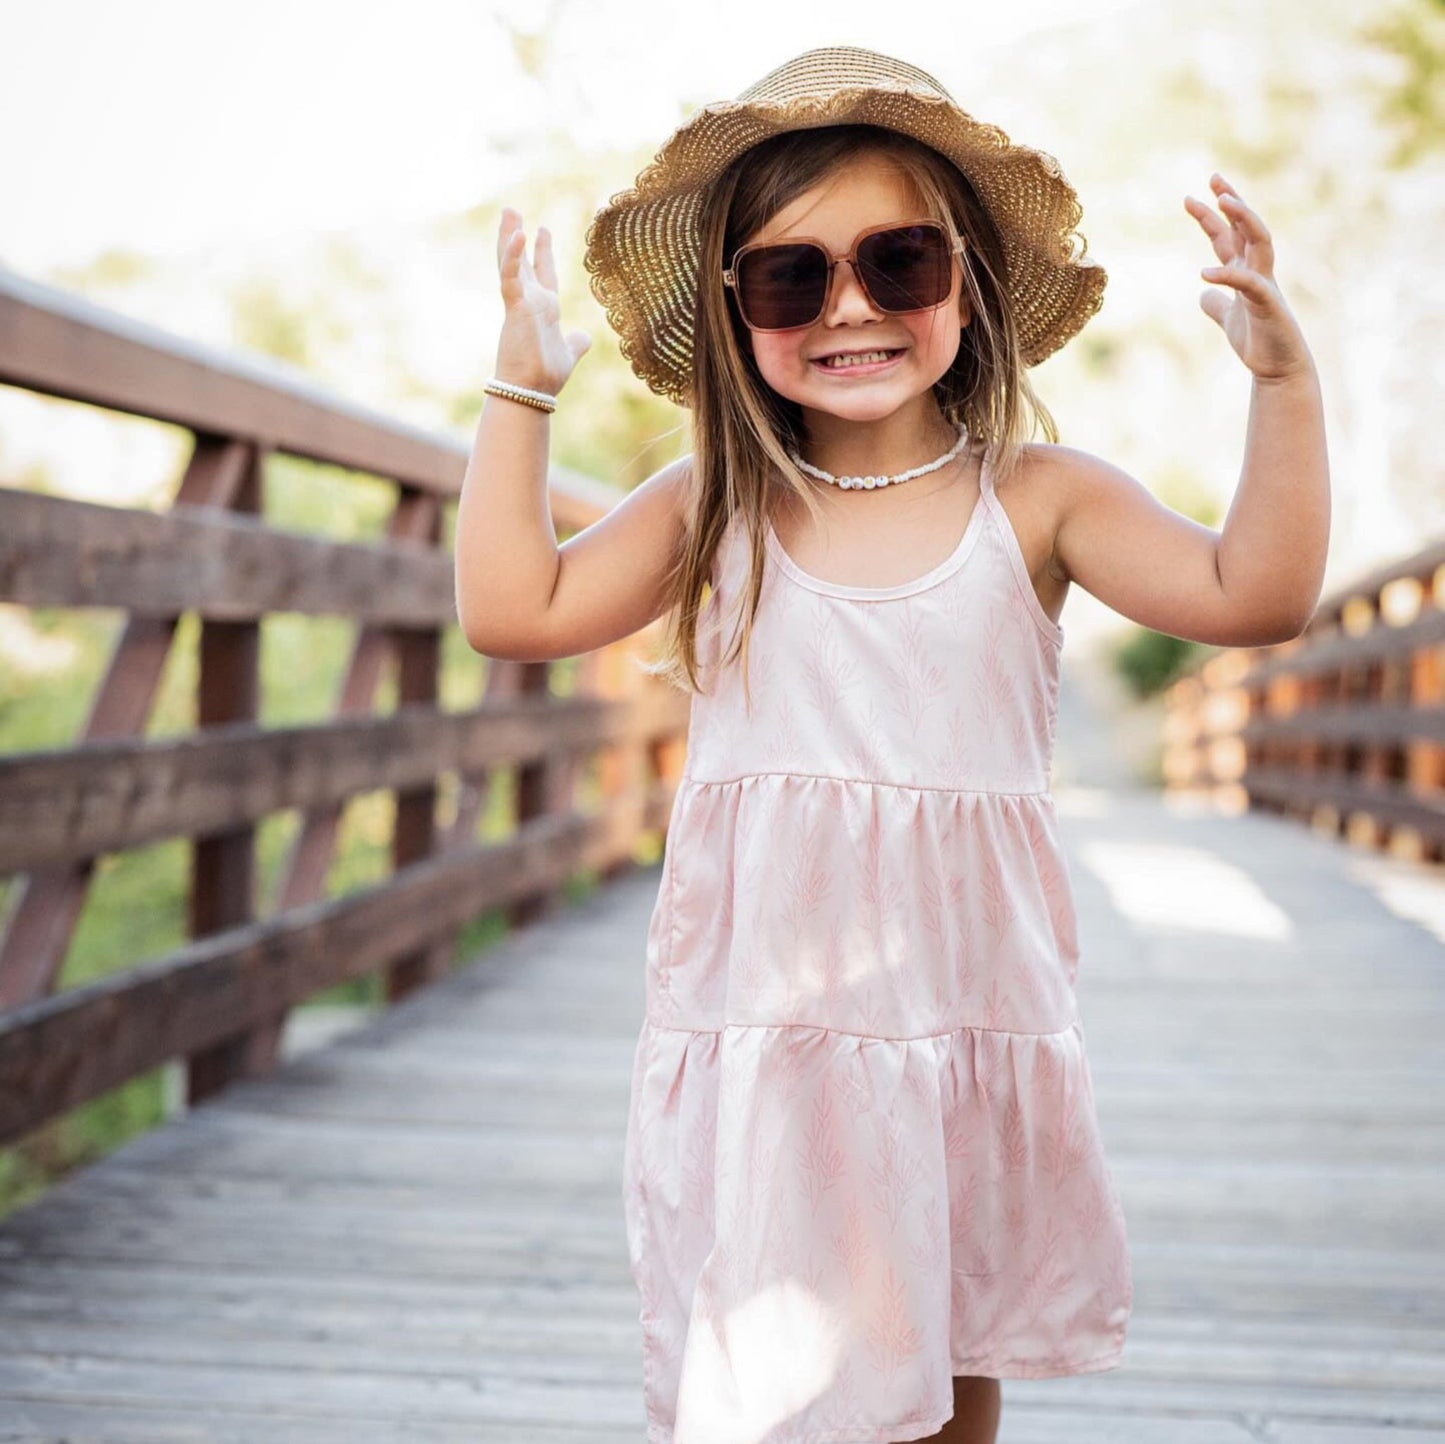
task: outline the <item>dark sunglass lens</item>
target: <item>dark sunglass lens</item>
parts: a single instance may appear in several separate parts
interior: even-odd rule
[[[764,329],[788,329],[809,324],[821,313],[828,277],[827,259],[817,246],[805,243],[762,247],[744,255],[738,267],[737,284],[739,302],[746,320],[752,326]]]
[[[947,297],[951,284],[951,253],[945,231],[934,225],[915,225],[877,232],[866,238],[859,246],[858,261],[865,285],[878,307],[885,311],[903,312],[929,308],[937,305]]]

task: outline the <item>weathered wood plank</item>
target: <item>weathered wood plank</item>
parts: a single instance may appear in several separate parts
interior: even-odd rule
[[[1445,838],[1445,803],[1438,792],[1427,794],[1406,784],[1387,781],[1369,782],[1327,772],[1308,777],[1291,768],[1252,767],[1244,781],[1251,798],[1293,807],[1329,806],[1342,813],[1363,812],[1391,825],[1411,828],[1436,843]]]
[[[338,1419],[388,1420],[400,1428],[417,1415],[435,1423],[508,1422],[517,1428],[595,1425],[624,1428],[640,1417],[636,1392],[621,1379],[577,1381],[561,1368],[532,1377],[487,1373],[478,1361],[405,1370],[245,1368],[167,1360],[130,1360],[76,1353],[59,1358],[0,1353],[0,1399],[9,1396],[128,1405],[159,1399],[204,1411],[263,1410]],[[1044,1385],[1055,1407],[1084,1411],[1105,1400],[1114,1408],[1219,1418],[1293,1419],[1297,1425],[1329,1420],[1359,1428],[1381,1413],[1399,1426],[1445,1428],[1445,1396],[1438,1391],[1299,1385],[1238,1379],[1227,1384],[1192,1378],[1112,1378],[1107,1374],[1043,1381],[1006,1381],[1005,1387],[1037,1398]]]
[[[258,1444],[393,1444],[401,1437],[413,1444],[517,1444],[521,1438],[528,1444],[638,1444],[640,1425],[622,1429],[601,1425],[529,1427],[520,1433],[516,1424],[478,1421],[449,1425],[411,1418],[401,1427],[395,1421],[364,1418],[328,1419],[314,1414],[222,1408],[199,1410],[144,1403],[95,1405],[13,1399],[7,1402],[7,1413],[0,1421],[0,1441],[29,1444]],[[1184,1444],[1233,1444],[1240,1436],[1187,1435]],[[1399,1444],[1415,1444],[1405,1436]]]
[[[153,1263],[196,1270],[241,1269],[268,1246],[273,1267],[326,1280],[336,1276],[521,1283],[544,1272],[567,1287],[624,1286],[627,1280],[619,1207],[618,1223],[612,1238],[571,1230],[561,1236],[539,1228],[528,1236],[476,1229],[455,1240],[391,1228],[353,1229],[349,1236],[328,1242],[324,1238],[150,1228],[117,1220],[109,1237],[29,1241],[14,1233],[6,1242],[33,1263],[48,1259],[130,1265],[140,1272]],[[1165,1248],[1135,1239],[1131,1250],[1136,1266],[1136,1302],[1141,1312],[1195,1308],[1257,1318],[1314,1313],[1378,1322],[1405,1317],[1436,1329],[1445,1324],[1445,1285],[1425,1254],[1348,1254],[1331,1248]]]
[[[149,1262],[140,1267],[122,1260],[0,1259],[0,1306],[9,1307],[14,1299],[62,1298],[84,1306],[95,1300],[108,1300],[121,1308],[138,1299],[187,1300],[197,1316],[231,1308],[259,1319],[275,1308],[290,1314],[304,1310],[378,1311],[393,1315],[426,1317],[463,1326],[478,1314],[517,1319],[553,1317],[564,1300],[568,1314],[587,1321],[636,1319],[636,1292],[631,1282],[601,1282],[580,1286],[536,1271],[520,1279],[494,1280],[291,1271],[273,1268],[262,1258],[241,1266],[221,1264],[199,1267],[177,1262]]]
[[[181,1337],[134,1328],[111,1330],[96,1325],[19,1323],[19,1333],[6,1332],[0,1359],[61,1355],[139,1369],[161,1356],[182,1370],[230,1369],[242,1376],[271,1372],[360,1375],[466,1375],[485,1386],[542,1388],[563,1377],[569,1389],[609,1389],[629,1366],[634,1349],[621,1343],[609,1350],[579,1353],[536,1340],[528,1350],[489,1331],[486,1335],[416,1336],[383,1327],[371,1317],[364,1336],[345,1323],[302,1334],[244,1334],[200,1320]],[[1200,1350],[1170,1359],[1158,1351],[1142,1360],[1137,1377],[1124,1384],[1117,1401],[1147,1406],[1147,1395],[1169,1384],[1193,1394],[1192,1410],[1209,1412],[1201,1371],[1217,1389],[1268,1398],[1267,1376],[1280,1372],[1294,1379],[1277,1411],[1345,1415],[1364,1387],[1405,1393],[1417,1388],[1420,1396],[1411,1414],[1420,1425],[1434,1417],[1442,1401],[1432,1362],[1421,1354],[1406,1354],[1377,1376],[1340,1341],[1335,1350]],[[1083,1388],[1077,1379],[1066,1391]]]
[[[323,724],[269,729],[247,724],[219,725],[164,741],[116,740],[0,758],[0,874],[136,847],[170,836],[203,836],[244,826],[283,808],[322,808],[369,789],[412,789],[449,770],[476,775],[538,757],[631,743],[686,726],[682,693],[649,692],[633,702],[592,697],[503,699],[466,712],[448,713],[407,705],[386,716],[347,716]]]
[[[441,626],[457,621],[451,557],[436,548],[399,539],[383,543],[338,542],[306,534],[285,532],[254,519],[181,506],[166,514],[0,488],[0,599],[28,606],[120,607],[137,616],[169,617],[188,610],[221,621],[254,621],[271,612],[345,616],[358,621],[410,627]]]
[[[1227,1247],[1275,1240],[1280,1211],[1289,1211],[1291,1244],[1310,1247],[1339,1246],[1387,1250],[1440,1250],[1445,1223],[1437,1192],[1398,1194],[1364,1179],[1344,1191],[1298,1187],[1285,1194],[1197,1174],[1186,1180],[1163,1164],[1147,1170],[1125,1162],[1112,1170],[1131,1200],[1130,1220],[1146,1238],[1180,1237],[1191,1219],[1206,1213],[1211,1220],[1209,1240]],[[478,1221],[544,1216],[577,1226],[576,1199],[590,1197],[604,1202],[609,1215],[616,1192],[611,1183],[599,1177],[588,1185],[547,1188],[539,1181],[513,1189],[501,1181],[479,1198],[475,1188],[452,1188],[432,1178],[309,1179],[167,1171],[160,1175],[154,1167],[134,1166],[109,1170],[104,1181],[72,1179],[86,1188],[66,1191],[77,1206],[93,1199],[133,1200],[136,1206],[160,1199],[169,1207],[184,1208],[194,1198],[209,1206],[264,1209],[284,1201],[322,1212],[355,1208],[447,1210],[460,1207]],[[625,1109],[625,1097],[595,1113],[588,1131],[614,1130]],[[64,1196],[58,1188],[51,1196],[56,1203]]]
[[[199,1319],[181,1333],[161,1327],[113,1326],[69,1320],[52,1323],[6,1319],[0,1359],[62,1355],[110,1360],[139,1367],[160,1357],[188,1369],[232,1367],[240,1377],[257,1370],[392,1375],[403,1371],[417,1375],[460,1373],[498,1385],[546,1384],[564,1374],[571,1388],[607,1387],[631,1366],[637,1342],[618,1331],[602,1346],[564,1331],[548,1338],[546,1319],[534,1320],[526,1337],[483,1325],[401,1332],[377,1314],[300,1329],[243,1330]],[[1296,1402],[1317,1391],[1346,1396],[1366,1387],[1421,1392],[1421,1406],[1412,1412],[1421,1423],[1441,1401],[1436,1360],[1422,1352],[1403,1351],[1381,1366],[1362,1360],[1342,1333],[1331,1348],[1270,1347],[1263,1350],[1221,1346],[1180,1350],[1146,1349],[1115,1402],[1145,1405],[1145,1395],[1168,1383],[1262,1391],[1275,1376],[1290,1377],[1289,1393]],[[1201,1408],[1200,1393],[1190,1407]]]
[[[1243,681],[1251,688],[1287,676],[1304,676],[1402,659],[1445,638],[1445,613],[1427,608],[1411,621],[1400,626],[1386,625],[1373,627],[1360,634],[1336,630],[1310,642],[1309,647],[1261,649]],[[1436,543],[1413,558],[1394,563],[1376,573],[1377,585],[1406,574],[1416,566],[1423,566],[1422,579],[1445,561],[1445,546]],[[1323,602],[1315,614],[1322,617],[1329,607]],[[1368,588],[1353,590],[1352,595],[1363,595]]]
[[[394,1423],[354,1420],[334,1424],[322,1419],[235,1412],[211,1415],[199,1424],[195,1417],[166,1409],[112,1408],[103,1426],[86,1406],[50,1403],[18,1404],[14,1433],[0,1423],[0,1440],[50,1444],[247,1444],[262,1438],[269,1444],[390,1444],[399,1437]],[[1189,1417],[1167,1412],[1143,1415],[1094,1406],[1081,1418],[1076,1408],[1028,1402],[1011,1402],[1003,1444],[1257,1444],[1261,1436],[1254,1421],[1230,1417]],[[515,1425],[478,1423],[450,1426],[415,1420],[407,1425],[403,1438],[416,1444],[516,1444],[521,1437],[529,1444],[638,1444],[638,1429],[618,1431],[596,1426],[529,1428],[520,1437]],[[1273,1425],[1269,1439],[1280,1444],[1382,1444],[1377,1427],[1310,1421],[1298,1432],[1287,1422]],[[1389,1444],[1438,1444],[1438,1432],[1391,1428]]]
[[[401,1436],[413,1444],[517,1444],[521,1437],[529,1444],[638,1444],[638,1429],[612,1430],[599,1426],[529,1428],[520,1436],[515,1425],[480,1422],[451,1426],[411,1420],[399,1437],[395,1423],[355,1419],[336,1423],[324,1419],[243,1412],[212,1413],[199,1422],[196,1415],[163,1408],[110,1406],[103,1422],[85,1405],[16,1402],[14,1422],[0,1422],[0,1440],[42,1444],[254,1444],[392,1444]],[[1011,1402],[1005,1415],[1008,1433],[999,1435],[1004,1444],[1259,1444],[1257,1422],[1233,1417],[1189,1417],[1166,1412],[1142,1415],[1095,1405],[1082,1418],[1075,1407],[1030,1402]],[[1378,1427],[1310,1420],[1297,1429],[1288,1421],[1271,1421],[1270,1444],[1382,1444],[1438,1444],[1438,1431],[1391,1427],[1384,1437]]]
[[[515,1428],[596,1425],[617,1429],[640,1423],[641,1411],[636,1388],[619,1372],[609,1381],[571,1379],[564,1368],[532,1378],[514,1378],[504,1373],[486,1374],[477,1360],[407,1371],[326,1369],[237,1368],[227,1363],[189,1365],[163,1357],[136,1361],[76,1353],[56,1357],[0,1354],[0,1397],[84,1400],[107,1407],[163,1400],[172,1407],[185,1403],[204,1415],[236,1409],[332,1419],[387,1420],[400,1430],[418,1415],[440,1423],[507,1422]]]
[[[284,1278],[284,1286],[246,1292],[227,1274],[213,1278],[163,1269],[143,1272],[112,1265],[85,1274],[70,1266],[8,1265],[0,1276],[6,1290],[0,1317],[0,1337],[18,1339],[25,1328],[83,1327],[87,1338],[105,1339],[105,1329],[195,1329],[234,1340],[314,1340],[365,1345],[387,1329],[404,1335],[408,1349],[427,1349],[431,1343],[520,1352],[599,1355],[632,1354],[637,1342],[635,1313],[617,1306],[626,1292],[568,1293],[566,1309],[557,1308],[557,1289],[503,1290],[488,1286],[451,1290],[401,1282],[384,1289],[325,1287],[323,1280]],[[1313,1315],[1242,1318],[1161,1309],[1152,1315],[1150,1335],[1129,1367],[1159,1377],[1216,1368],[1286,1371],[1296,1378],[1388,1381],[1392,1387],[1435,1387],[1445,1332],[1397,1320],[1329,1320]]]
[[[1417,706],[1358,705],[1343,703],[1326,707],[1314,707],[1301,714],[1253,717],[1239,729],[1239,736],[1252,743],[1322,739],[1333,743],[1346,741],[1398,747],[1415,740],[1445,742],[1445,708]]]

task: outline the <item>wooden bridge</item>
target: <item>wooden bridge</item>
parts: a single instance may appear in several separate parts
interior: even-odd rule
[[[687,712],[630,663],[644,637],[566,665],[491,663],[481,706],[458,713],[438,705],[438,648],[453,616],[441,509],[458,492],[466,450],[0,274],[0,383],[170,421],[193,431],[196,446],[170,513],[149,513],[0,490],[0,599],[27,607],[122,607],[128,619],[79,739],[0,759],[0,873],[20,878],[0,947],[0,1143],[15,1143],[157,1063],[184,1060],[189,1108],[0,1220],[0,1440],[276,1441],[640,1441],[643,1437],[637,1297],[627,1271],[619,1174],[632,1049],[642,1012],[642,946],[659,876],[646,848],[666,825]],[[1418,1444],[1445,1439],[1445,1123],[1439,1040],[1444,1034],[1445,548],[1433,548],[1327,599],[1306,637],[1266,653],[1220,653],[1174,692],[1165,793],[1139,787],[1097,750],[1087,674],[1066,669],[1055,782],[1080,915],[1080,997],[1102,1127],[1129,1226],[1136,1299],[1124,1367],[1077,1379],[1005,1382],[1002,1444]],[[194,839],[188,944],[95,983],[57,985],[95,858],[174,835]],[[282,609],[352,617],[358,632],[333,719],[300,728],[259,724],[258,622]],[[397,498],[387,541],[367,544],[283,533],[260,514],[262,465],[278,451],[389,477]],[[327,897],[326,872],[346,799],[383,787],[397,794],[390,878]],[[289,1011],[339,979],[383,975],[389,1005],[342,1039],[288,1056],[281,1044]],[[196,731],[149,740],[146,719],[180,616],[202,618]],[[282,807],[304,816],[269,909],[256,903],[256,825]],[[573,530],[606,510],[606,489],[557,474],[553,516]],[[497,779],[515,777],[509,832],[479,841],[477,827]],[[453,963],[458,931],[490,912],[512,925],[506,937]],[[390,665],[400,705],[384,714],[375,700]]]

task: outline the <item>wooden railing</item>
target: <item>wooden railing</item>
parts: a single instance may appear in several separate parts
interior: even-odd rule
[[[551,664],[488,661],[482,705],[460,713],[438,708],[439,641],[456,616],[442,510],[459,495],[468,448],[348,404],[272,368],[203,349],[0,270],[0,383],[176,424],[195,437],[172,507],[162,514],[0,488],[0,600],[28,607],[122,607],[127,617],[75,745],[0,757],[0,875],[18,875],[0,938],[0,1144],[162,1063],[183,1059],[191,1104],[274,1065],[288,1011],[321,989],[380,970],[390,1002],[446,972],[459,928],[492,909],[519,925],[549,906],[579,870],[606,877],[631,865],[643,834],[664,831],[682,762],[686,694],[648,677],[633,661],[655,628],[579,660],[571,695],[559,695]],[[55,989],[98,856],[177,836],[192,839],[188,946],[74,989]],[[276,611],[349,617],[359,625],[330,722],[293,728],[260,726],[260,620]],[[262,516],[262,467],[274,452],[354,468],[396,486],[385,542],[365,545],[279,531]],[[346,800],[382,788],[396,794],[389,880],[330,899],[325,884]],[[200,616],[197,730],[174,739],[146,740],[144,733],[181,615]],[[257,824],[282,808],[303,814],[269,916],[256,915]],[[589,524],[619,499],[615,490],[553,468],[550,499],[559,536]],[[486,846],[473,840],[497,772],[516,769],[514,830]],[[438,783],[450,772],[460,784],[454,821],[439,826]],[[390,664],[397,679],[397,710],[378,716],[375,700]],[[595,805],[582,809],[582,768],[596,761]]]
[[[1222,651],[1168,691],[1163,775],[1167,790],[1205,793],[1225,807],[1257,806],[1300,817],[1322,830],[1423,860],[1440,862],[1445,841],[1445,543],[1437,543],[1328,594],[1303,635],[1278,647]]]

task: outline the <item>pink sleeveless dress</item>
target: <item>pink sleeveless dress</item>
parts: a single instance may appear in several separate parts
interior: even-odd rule
[[[883,589],[829,583],[797,567],[770,528],[764,589],[751,640],[751,713],[737,661],[718,671],[749,562],[740,523],[723,538],[698,633],[703,693],[693,698],[685,766],[670,817],[660,887],[646,942],[646,1011],[636,1049],[622,1174],[628,1250],[640,1301],[645,1406],[650,1444],[813,1444],[924,1439],[952,1417],[952,1375],[1037,1378],[1107,1370],[1120,1364],[1133,1294],[1124,1218],[1102,1145],[1074,986],[1079,956],[1070,883],[1049,787],[1063,631],[1040,606],[1009,519],[994,494],[991,452],[983,458],[980,495],[954,552],[923,576]]]

